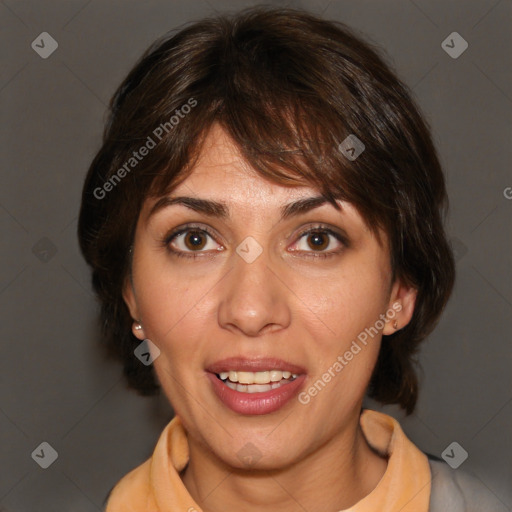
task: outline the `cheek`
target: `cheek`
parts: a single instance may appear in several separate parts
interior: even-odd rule
[[[207,333],[211,331],[215,313],[206,294],[219,278],[212,273],[207,274],[180,270],[176,263],[161,263],[154,258],[146,263],[141,259],[138,269],[134,269],[134,283],[137,291],[138,303],[144,327],[144,333],[160,350],[160,356],[154,362],[155,370],[160,381],[166,390],[169,397],[174,397],[173,406],[179,406],[178,398],[183,394],[182,385],[191,388],[196,385],[202,373],[202,363],[201,356],[207,348],[208,338]]]
[[[195,281],[169,264],[164,266],[156,260],[146,262],[142,259],[139,265],[138,272],[134,271],[134,282],[137,293],[138,305],[143,321],[146,336],[158,343],[164,343],[182,323],[186,323],[187,316],[194,315],[194,310],[208,286],[205,280],[200,281],[200,286],[194,285]]]
[[[376,265],[375,259],[347,259],[345,266],[339,270],[335,279],[331,276],[330,280],[317,280],[297,279],[295,285],[299,287],[299,296],[303,298],[305,315],[301,320],[305,329],[309,332],[314,344],[311,348],[309,359],[315,362],[314,370],[303,400],[312,400],[313,409],[324,410],[331,410],[333,403],[345,405],[338,408],[339,414],[358,403],[363,395],[370,379],[379,353],[383,325],[380,315],[385,313],[388,298],[387,291],[389,286],[386,267]]]
[[[386,310],[388,298],[387,290],[388,284],[386,273],[373,262],[357,261],[347,261],[346,266],[328,279],[313,280],[306,277],[297,278],[293,286],[301,300],[305,314],[301,320],[307,323],[319,345],[327,349],[331,347],[341,350],[361,333],[377,324],[378,331],[383,329],[379,317]]]

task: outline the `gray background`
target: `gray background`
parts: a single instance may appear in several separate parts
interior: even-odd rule
[[[143,398],[126,389],[119,364],[106,360],[97,346],[97,305],[91,292],[89,272],[79,253],[76,232],[81,187],[87,167],[99,146],[107,101],[136,60],[152,41],[180,24],[211,13],[253,4],[249,2],[190,0],[182,3],[166,1],[0,1],[2,63],[0,67],[1,133],[0,216],[0,309],[1,313],[0,402],[1,460],[0,509],[11,512],[58,511],[90,512],[100,510],[107,492],[122,476],[149,456],[159,434],[172,413],[164,398]],[[327,17],[345,22],[385,50],[389,61],[412,88],[431,125],[447,176],[451,205],[448,228],[457,256],[458,279],[455,292],[439,325],[421,353],[423,389],[416,413],[406,419],[396,407],[378,408],[397,417],[408,435],[421,449],[439,456],[452,441],[457,441],[470,455],[460,468],[475,474],[501,501],[506,510],[512,509],[511,234],[512,201],[504,196],[511,186],[511,37],[512,1],[489,1],[335,1],[274,2],[304,8]],[[48,59],[42,59],[30,46],[41,32],[49,32],[60,46]],[[30,455],[45,440],[58,452],[58,459],[47,469],[40,468]],[[470,44],[460,58],[452,59],[440,45],[455,30]]]

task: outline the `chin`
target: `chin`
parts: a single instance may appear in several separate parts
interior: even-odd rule
[[[271,451],[267,455],[259,451],[250,450],[248,446],[245,446],[237,453],[221,458],[226,465],[238,472],[242,472],[246,471],[257,472],[280,471],[292,465],[296,462],[296,454],[284,453],[278,453]]]

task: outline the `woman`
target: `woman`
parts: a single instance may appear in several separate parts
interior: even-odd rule
[[[153,394],[161,387],[177,415],[163,431],[151,458],[123,478],[110,493],[106,512],[256,510],[363,511],[491,510],[486,493],[467,477],[429,459],[407,439],[396,420],[377,411],[361,410],[365,393],[385,404],[396,403],[411,414],[417,401],[418,383],[412,358],[435,325],[449,297],[454,282],[454,262],[442,225],[446,196],[444,177],[426,124],[405,87],[374,51],[342,25],[321,20],[301,11],[256,9],[200,21],[152,45],[115,93],[102,145],[87,174],[79,222],[79,237],[83,254],[92,268],[94,287],[101,301],[103,323],[110,350],[121,358],[129,384],[143,394]]]

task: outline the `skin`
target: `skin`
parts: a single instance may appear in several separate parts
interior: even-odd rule
[[[265,507],[286,512],[338,510],[351,507],[374,489],[386,470],[387,462],[370,448],[359,425],[360,408],[379,352],[382,334],[394,333],[394,319],[402,329],[411,319],[417,292],[399,281],[391,282],[389,248],[385,235],[382,247],[354,207],[340,201],[341,212],[328,203],[303,214],[280,221],[280,208],[288,202],[321,194],[308,185],[285,187],[262,178],[246,163],[221,127],[213,125],[193,173],[172,192],[172,196],[184,195],[226,202],[230,212],[229,220],[210,217],[181,205],[168,206],[149,217],[155,199],[148,199],[141,210],[134,239],[132,274],[125,287],[123,295],[133,319],[143,325],[141,330],[132,329],[139,339],[149,338],[162,352],[153,363],[161,386],[188,433],[191,460],[181,476],[186,487],[205,512],[215,512],[223,510],[260,511]],[[253,416],[233,413],[217,398],[204,370],[215,361],[229,357],[276,357],[304,367],[307,371],[305,391],[327,371],[366,327],[373,326],[378,318],[399,301],[402,310],[305,406],[295,398],[275,413]],[[200,236],[201,254],[195,259],[179,258],[168,251],[170,247],[191,255],[195,249],[187,233],[167,244],[162,241],[170,231],[191,222],[210,228],[216,237]],[[314,245],[311,234],[299,237],[301,230],[318,225],[347,233],[348,245],[327,234],[320,238],[321,250]],[[261,245],[263,252],[253,263],[247,263],[234,250],[249,235]],[[260,457],[249,469],[236,455],[249,442],[260,452]],[[321,252],[333,254],[327,258],[314,257]]]

